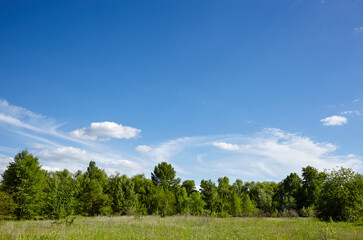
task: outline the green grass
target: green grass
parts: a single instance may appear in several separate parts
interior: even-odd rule
[[[55,223],[49,220],[37,221],[0,221],[0,239],[342,239],[346,240],[353,239],[363,239],[363,226],[361,225],[346,223],[325,223],[314,219],[300,218],[291,219],[283,218],[221,218],[181,216],[177,216],[162,218],[154,216],[140,217],[142,218],[128,217],[96,217],[92,218],[80,217],[76,218],[72,225],[68,225],[63,223]]]

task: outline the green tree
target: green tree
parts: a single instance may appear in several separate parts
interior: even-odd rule
[[[186,213],[189,211],[188,200],[188,196],[185,187],[184,187],[177,186],[173,188],[173,191],[176,199],[174,212],[180,214]]]
[[[121,177],[120,177],[118,173],[116,176],[110,178],[109,181],[109,187],[108,187],[110,198],[111,196],[111,205],[113,212],[113,214],[118,215],[124,214],[125,213],[125,209],[124,205],[125,195],[123,189],[123,182]]]
[[[357,173],[355,173],[350,169],[341,167],[340,169],[331,171],[323,185],[318,199],[316,208],[318,217],[324,220],[329,220],[329,218],[338,221],[358,221],[363,220],[363,176]]]
[[[238,195],[241,199],[243,195],[247,193],[248,190],[247,190],[246,186],[243,185],[243,181],[239,179],[238,179],[234,182],[236,183],[233,183],[232,187],[233,191],[235,191]]]
[[[229,214],[233,216],[241,216],[242,212],[242,203],[241,199],[237,193],[236,192],[232,192],[231,202],[230,206],[230,210]]]
[[[217,188],[215,184],[215,183],[210,180],[202,180],[201,183],[200,188],[201,186],[201,194],[202,200],[206,203],[205,208],[211,211],[211,212],[215,212],[217,209],[216,210],[217,198]]]
[[[250,216],[251,215],[256,211],[256,207],[255,206],[250,199],[249,195],[248,194],[244,194],[242,198],[241,209],[242,215],[246,216]]]
[[[3,191],[0,191],[0,216],[9,216],[14,214],[14,210],[16,209],[16,205],[11,195]]]
[[[38,159],[31,154],[27,150],[23,150],[14,157],[14,162],[11,162],[8,167],[4,172],[2,176],[2,189],[9,194],[13,196],[16,206],[15,213],[19,219],[27,218],[31,218],[39,214],[44,202],[44,192],[43,192],[45,184],[45,171],[41,169],[41,165],[39,164]]]
[[[75,200],[75,195],[77,190],[74,179],[72,175],[69,171],[65,169],[66,170],[60,171],[52,172],[47,176],[46,181],[46,185],[45,189],[46,195],[45,213],[52,219],[58,219],[74,214]]]
[[[151,177],[153,182],[155,186],[161,186],[165,188],[165,189],[169,189],[173,187],[174,185],[178,185],[180,184],[180,180],[179,178],[175,178],[176,174],[176,173],[172,165],[165,162],[161,162],[154,168],[154,172],[151,173]]]
[[[303,180],[302,185],[298,194],[298,196],[296,196],[298,208],[302,208],[303,207],[307,208],[315,205],[315,204],[318,199],[319,194],[321,187],[324,182],[326,175],[324,172],[320,172],[315,168],[311,166],[306,167],[302,169],[302,174]]]
[[[258,208],[266,212],[271,212],[273,209],[273,203],[272,198],[275,194],[278,186],[277,184],[273,182],[269,182],[265,181],[266,182],[260,182],[254,183],[256,182],[251,182],[249,186],[249,192],[250,198],[252,202],[256,203]]]
[[[162,217],[163,217],[174,214],[175,205],[176,201],[175,196],[173,192],[167,189],[165,189],[161,186],[154,186],[154,187],[150,195],[150,199],[149,200],[151,204],[152,213],[158,214]]]
[[[134,182],[125,175],[120,176],[118,173],[116,176],[110,178],[109,181],[108,192],[111,199],[111,206],[114,214],[120,215],[127,214],[135,214],[137,210],[137,196],[134,190]]]
[[[282,183],[283,183],[284,195],[287,196],[291,196],[296,198],[297,195],[300,188],[301,188],[302,182],[301,178],[295,173],[292,173],[284,179]]]
[[[182,187],[184,187],[185,188],[188,196],[189,196],[194,192],[196,191],[195,187],[195,183],[194,180],[185,180],[184,182],[183,180]]]
[[[106,194],[107,190],[107,176],[105,172],[97,167],[94,161],[91,161],[87,170],[80,179],[80,184],[81,190],[79,194],[79,199],[81,206],[82,214],[85,214],[89,216],[93,216],[103,214],[107,214],[111,212],[110,199],[108,195]]]
[[[266,191],[262,189],[259,189],[258,194],[257,202],[258,206],[258,208],[264,211],[265,212],[271,212],[272,210],[272,196]]]
[[[296,210],[296,200],[299,196],[299,194],[301,191],[302,180],[301,179],[296,173],[292,173],[286,177],[283,181],[278,184],[276,191],[273,198],[277,202],[277,206],[278,210],[283,211],[286,209],[289,210],[293,209]]]
[[[140,214],[144,215],[148,214],[152,214],[153,210],[151,209],[151,205],[149,200],[153,188],[156,188],[153,184],[152,180],[145,178],[144,174],[138,174],[140,175],[135,175],[131,180],[133,181],[134,185],[134,189],[137,199],[137,209]]]
[[[217,196],[218,208],[218,212],[222,214],[222,216],[228,215],[230,211],[231,203],[231,193],[232,195],[231,187],[229,183],[229,178],[225,176],[225,177],[218,178]]]
[[[202,214],[204,210],[205,202],[202,200],[200,192],[196,191],[190,195],[189,200],[190,213],[193,215],[198,215]]]

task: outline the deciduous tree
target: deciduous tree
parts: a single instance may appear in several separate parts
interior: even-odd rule
[[[324,220],[329,220],[329,218],[339,221],[356,221],[363,220],[363,176],[357,173],[355,173],[350,169],[341,167],[340,169],[331,171],[327,176],[326,180],[322,186],[316,208],[318,217]]]

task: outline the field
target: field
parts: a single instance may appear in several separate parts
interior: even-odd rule
[[[92,218],[78,217],[70,224],[48,220],[36,221],[0,221],[0,239],[342,239],[346,240],[353,239],[363,239],[363,225],[344,223],[325,223],[314,219],[302,218],[296,218],[292,219],[284,218],[219,218],[183,216],[177,216],[161,218],[156,216],[136,217],[123,217],[96,217]]]

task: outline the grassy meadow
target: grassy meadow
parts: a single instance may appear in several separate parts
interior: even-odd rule
[[[342,239],[346,240],[353,239],[363,239],[363,226],[358,224],[344,223],[345,222],[335,223],[336,222],[328,223],[319,221],[315,219],[303,218],[218,218],[207,217],[176,216],[161,218],[156,216],[134,217],[78,217],[70,224],[48,220],[36,221],[0,221],[0,239]]]

